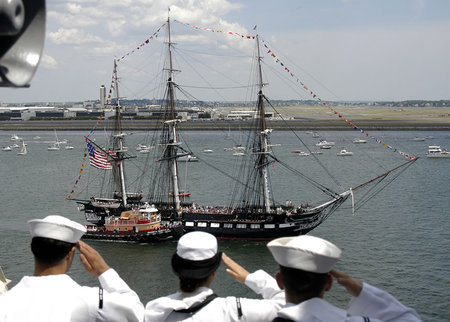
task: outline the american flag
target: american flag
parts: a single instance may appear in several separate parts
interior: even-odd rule
[[[97,148],[89,142],[87,142],[87,146],[89,157],[89,159],[90,165],[96,168],[106,170],[112,170],[112,166],[110,162],[108,162],[108,159],[105,153]],[[112,153],[110,154],[114,156]],[[110,151],[105,151],[108,152]]]

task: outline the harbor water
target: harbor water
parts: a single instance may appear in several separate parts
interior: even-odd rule
[[[343,251],[342,259],[337,263],[337,269],[388,291],[405,304],[416,309],[424,321],[450,321],[450,158],[432,159],[425,156],[429,144],[450,148],[450,131],[373,131],[371,135],[399,150],[420,158],[389,185],[353,213],[350,199],[310,234],[328,239],[338,245]],[[84,214],[77,210],[77,204],[67,198],[71,191],[94,195],[95,191],[82,190],[82,184],[89,175],[87,171],[79,171],[88,160],[83,160],[85,131],[62,131],[58,133],[59,139],[68,139],[73,150],[48,151],[47,147],[54,138],[53,131],[18,132],[24,140],[28,149],[27,155],[17,155],[18,150],[0,152],[1,221],[0,230],[0,265],[13,286],[25,275],[33,274],[33,260],[29,248],[30,238],[27,225],[29,219],[58,214],[85,224]],[[337,142],[334,147],[317,156],[326,169],[314,165],[316,159],[312,156],[300,156],[290,151],[304,148],[286,132],[275,132],[272,137],[273,149],[279,159],[313,177],[320,183],[333,182],[334,189],[339,191],[338,182],[345,191],[407,160],[404,156],[370,138],[366,144],[352,144],[353,138],[362,138],[361,133],[350,131],[319,131],[320,138]],[[176,246],[176,241],[151,244],[123,243],[88,241],[139,295],[144,304],[154,298],[174,292],[177,288],[177,281],[170,268],[170,260]],[[226,205],[233,187],[228,177],[217,173],[217,169],[230,174],[239,164],[230,151],[223,150],[233,143],[224,139],[227,133],[219,131],[193,131],[184,133],[181,140],[200,158],[200,162],[180,164],[181,177],[187,181],[182,188],[191,192],[191,200],[201,204]],[[277,266],[266,247],[266,242],[226,241],[220,240],[219,248],[250,271],[262,269],[274,275],[277,271]],[[296,205],[313,199],[313,192],[302,187],[302,179],[284,176],[283,169],[274,164],[271,174],[274,198],[281,201],[292,200]],[[244,297],[258,297],[228,276],[222,264],[212,287],[219,296],[234,295]],[[80,284],[97,286],[97,279],[86,274],[79,260],[75,260],[69,274]],[[325,299],[344,308],[351,297],[336,283]],[[137,131],[127,140],[130,153],[142,157],[134,148],[146,134]],[[318,150],[313,144],[319,140],[307,133],[297,133],[312,150]],[[10,138],[13,132],[0,132],[0,146],[12,145]],[[335,154],[343,147],[353,152],[353,156],[339,157]],[[203,153],[204,149],[212,149],[213,153]],[[242,140],[235,131],[235,141]],[[423,137],[423,141],[414,138]]]

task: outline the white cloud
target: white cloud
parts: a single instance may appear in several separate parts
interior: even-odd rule
[[[64,28],[60,28],[55,32],[49,32],[48,37],[53,43],[61,45],[62,44],[78,44],[76,45],[84,44],[88,44],[101,42],[102,40],[101,38],[95,35],[89,34],[82,30],[81,29],[73,28],[68,29]]]
[[[42,56],[40,62],[40,68],[49,69],[56,69],[58,65],[58,63],[52,56],[45,54],[43,55]]]

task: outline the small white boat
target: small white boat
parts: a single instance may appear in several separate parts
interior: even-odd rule
[[[412,140],[414,141],[420,141],[418,142],[423,141],[424,141],[427,139],[423,137],[417,137]]]
[[[234,149],[232,148],[224,148],[224,151],[231,151]]]
[[[311,154],[320,155],[324,153],[321,151],[312,151]]]
[[[243,156],[245,156],[245,153],[241,152],[235,152],[231,155],[238,157]]]
[[[39,140],[42,138],[39,136],[35,136],[34,135],[33,140]]]
[[[10,139],[12,141],[18,141],[22,140],[22,138],[15,134],[13,134]]]
[[[203,152],[206,153],[212,153],[215,152],[211,149],[204,149]]]
[[[11,151],[12,150],[10,146],[6,146],[2,148],[2,151]]]
[[[19,145],[18,144],[14,144],[9,147],[11,148],[19,148]]]
[[[330,149],[333,147],[330,145],[322,145],[321,144],[320,149]]]
[[[68,150],[72,150],[75,148],[72,146],[67,145],[66,147],[65,145],[65,149]]]
[[[353,152],[348,151],[345,149],[341,149],[341,152],[340,150],[337,154],[336,152],[337,156],[352,156],[353,154]]]
[[[199,161],[197,157],[190,155],[184,155],[186,156],[182,156],[177,159],[178,161],[183,162],[197,162]]]
[[[353,141],[354,144],[360,144],[367,143],[367,140],[355,138]]]
[[[59,142],[57,142],[53,143],[53,144],[49,146],[47,150],[50,151],[56,151],[60,150],[60,146]]]
[[[291,153],[295,153],[301,156],[309,156],[309,153],[299,150],[295,150],[291,151]]]
[[[315,145],[319,147],[326,146],[330,146],[330,147],[335,145],[335,142],[331,142],[330,140],[330,142],[325,140],[320,140],[319,142],[315,144]]]
[[[449,151],[445,149],[443,151],[440,146],[434,145],[436,146],[429,146],[428,149],[427,157],[432,158],[450,158],[450,151]]]

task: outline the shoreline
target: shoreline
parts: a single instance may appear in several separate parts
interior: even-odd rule
[[[450,120],[444,119],[439,122],[435,120],[388,120],[361,119],[354,120],[354,124],[360,129],[367,130],[389,130],[393,131],[398,130],[410,130],[425,131],[429,130],[442,131],[450,131]],[[59,131],[82,130],[90,130],[96,126],[97,120],[41,120],[37,121],[0,121],[0,131],[20,131],[55,130]],[[281,121],[267,120],[267,127],[278,131],[301,130],[317,131],[330,130],[344,130],[352,131],[356,129],[343,120],[323,120],[304,118],[285,121]],[[250,122],[246,121],[215,121],[205,120],[203,121],[195,121],[183,122],[180,127],[182,130],[193,130],[197,131],[210,130],[218,130],[222,131],[230,129],[233,130],[247,130],[250,126]],[[153,120],[122,120],[122,126],[124,130],[138,130],[143,131],[156,129],[160,123]]]

